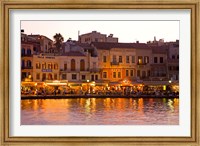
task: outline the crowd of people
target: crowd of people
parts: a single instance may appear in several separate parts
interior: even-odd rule
[[[81,88],[77,89],[67,89],[53,88],[46,90],[48,89],[42,88],[35,89],[31,88],[25,88],[27,89],[22,89],[21,92],[22,95],[37,95],[35,96],[44,95],[42,96],[51,95],[55,96],[60,95],[74,95],[72,94],[79,95],[100,95],[104,96],[109,95],[123,95],[127,96],[136,95],[147,95],[164,96],[178,96],[179,94],[179,92],[178,91],[164,90],[155,90],[157,89],[151,90],[141,90],[129,88],[125,88],[117,89],[117,90],[114,88],[106,89],[108,88],[101,90],[96,90],[92,89],[86,90],[81,90]]]

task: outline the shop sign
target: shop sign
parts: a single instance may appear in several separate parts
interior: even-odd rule
[[[52,72],[52,69],[42,69],[42,72]]]

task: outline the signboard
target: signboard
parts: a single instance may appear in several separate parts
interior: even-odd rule
[[[52,69],[42,69],[42,72],[52,72]]]

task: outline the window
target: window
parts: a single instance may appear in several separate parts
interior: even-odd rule
[[[76,68],[75,64],[75,60],[73,58],[71,61],[71,71],[75,71],[75,66]]]
[[[66,77],[66,74],[62,74],[62,79],[64,80],[68,79]]]
[[[139,65],[143,64],[143,61],[142,56],[138,56],[138,64],[141,64]]]
[[[54,64],[54,69],[57,70],[58,68],[58,64],[56,64],[58,63]]]
[[[121,78],[121,72],[118,72],[118,78]]]
[[[157,63],[157,57],[154,57],[154,63]]]
[[[46,80],[46,73],[43,73],[42,77],[42,81]]]
[[[95,75],[95,80],[98,80],[98,75]]]
[[[30,69],[31,65],[31,61],[29,59],[27,62],[27,67],[29,67]]]
[[[98,42],[98,38],[95,38],[95,42]]]
[[[116,78],[116,72],[113,72],[113,78]]]
[[[132,56],[132,63],[135,63],[135,56]]]
[[[175,55],[172,55],[172,59],[175,59]]]
[[[52,64],[50,62],[48,65],[48,69],[52,69]]]
[[[91,80],[94,81],[94,75],[91,75]]]
[[[130,76],[134,76],[133,71],[134,70],[130,70]]]
[[[53,80],[52,75],[50,72],[48,75],[48,80]]]
[[[66,72],[67,68],[67,63],[65,63],[64,65],[64,69]]]
[[[122,56],[119,56],[119,63],[122,63]]]
[[[126,70],[126,76],[129,76],[129,72],[130,71]]]
[[[85,80],[86,79],[86,75],[82,75],[82,80]]]
[[[46,69],[46,63],[42,63],[42,69]]]
[[[149,57],[148,56],[144,56],[144,60],[145,64],[149,63]]]
[[[107,72],[103,72],[103,78],[107,78]]]
[[[179,59],[179,55],[177,55],[177,59]]]
[[[160,63],[163,63],[163,57],[160,57]]]
[[[77,75],[76,74],[72,74],[72,80],[76,80],[77,79]]]
[[[127,63],[131,62],[129,60],[129,56],[126,56],[126,63]]]
[[[39,80],[40,80],[40,73],[37,73],[36,75],[36,79]]]
[[[21,51],[21,56],[24,56],[25,54],[25,49],[23,47]]]
[[[106,56],[103,56],[103,62],[106,63],[107,61],[107,60]]]
[[[54,74],[54,80],[57,80],[57,74]]]
[[[29,47],[27,50],[27,55],[31,55],[31,49]]]
[[[146,72],[144,71],[142,71],[142,78],[145,78],[146,76]]]
[[[40,69],[40,63],[36,63],[36,69]]]
[[[85,69],[85,61],[82,59],[80,62],[80,71],[84,71]]]
[[[116,57],[116,55],[113,55],[113,62],[117,62]]]
[[[140,77],[140,70],[137,70],[137,77]]]
[[[23,69],[25,66],[25,60],[22,60],[21,65]]]

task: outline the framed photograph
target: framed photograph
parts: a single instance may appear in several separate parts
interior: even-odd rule
[[[199,1],[142,1],[91,1],[46,1],[42,2],[36,1],[11,1],[3,0],[1,4],[1,25],[1,64],[3,68],[1,72],[1,125],[1,145],[107,145],[162,145],[199,145],[199,127],[198,123],[199,111],[198,73],[199,37]]]

